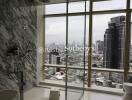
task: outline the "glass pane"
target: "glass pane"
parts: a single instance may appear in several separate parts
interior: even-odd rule
[[[46,8],[45,13],[46,14],[53,14],[66,13],[66,3],[62,3],[58,4],[50,4],[45,6],[45,10]],[[85,2],[83,1],[79,1],[81,2],[70,2],[69,5],[69,13],[81,12],[85,12]],[[87,11],[89,11],[89,1],[87,1]]]
[[[93,5],[93,10],[95,11],[104,10],[108,10],[121,9],[125,9],[126,7],[126,0],[109,0],[107,1],[94,2]]]
[[[63,17],[55,17],[53,18],[46,18],[45,21],[46,22],[45,25],[45,47],[46,45],[45,50],[46,48],[45,53],[45,63],[47,64],[64,65],[65,65],[65,59],[64,61],[65,53],[65,39],[66,27],[66,23],[65,19],[67,18]],[[60,80],[64,81],[65,73],[65,69],[58,68],[54,68],[50,67],[49,68],[45,68],[46,76],[45,74],[46,78],[46,79],[55,80]],[[59,30],[58,28],[59,26]]]
[[[45,13],[46,14],[53,14],[62,13],[66,13],[66,3],[61,3],[63,4],[50,4],[45,6],[45,10],[46,8]]]
[[[92,74],[92,82],[91,80],[92,84],[92,87],[97,87],[98,86],[112,88],[118,89],[122,89],[123,85],[122,87],[123,81],[123,73],[108,72],[101,72],[93,71]]]
[[[58,81],[59,82],[63,82],[64,84],[65,80],[65,68],[57,68],[53,67],[55,68],[51,67],[46,67],[45,70],[45,77],[47,80]],[[58,70],[59,70],[59,71],[58,72]],[[56,71],[57,71],[57,72],[56,73]]]
[[[78,87],[83,88],[84,84],[84,80],[83,82],[84,76],[83,64],[84,58],[84,16],[76,16],[72,17],[69,17],[69,34],[68,38],[69,38],[68,40],[69,44],[68,61],[68,70],[67,74],[68,78],[68,89],[67,94],[68,92],[67,100],[73,100],[74,97],[74,100],[79,100],[83,94],[83,90],[73,89],[70,88],[70,86]],[[77,95],[73,97],[71,95],[71,90],[77,92],[74,92],[74,95]],[[70,69],[70,67],[77,68],[82,68],[82,70],[72,69]]]
[[[69,3],[69,13],[78,12],[85,12],[85,2],[83,1],[79,1],[81,2],[73,2]],[[87,12],[89,9],[89,1],[87,1],[86,5],[87,3]]]
[[[132,73],[130,74],[129,72],[128,77],[128,82],[131,83],[132,83]]]
[[[85,8],[85,2],[72,2],[70,3],[69,4],[69,13],[76,12],[84,12]]]
[[[68,38],[69,42],[69,61],[68,63],[71,67],[71,65],[74,66],[74,65],[77,66],[82,66],[83,64],[83,55],[84,49],[83,51],[84,43],[84,16],[77,16],[75,17],[69,17],[69,38],[68,36],[69,40]],[[87,25],[86,42],[88,45],[88,23],[89,21],[87,16]]]
[[[82,98],[83,94],[83,88],[84,80],[83,82],[84,76],[84,70],[82,70],[72,69],[68,68],[67,77],[67,100],[73,100],[74,97],[74,100],[80,100]],[[73,87],[75,88],[72,88]]]
[[[132,0],[130,0],[130,5],[132,9]]]
[[[68,72],[68,86],[82,87],[83,82],[83,78],[84,72],[83,70],[71,69],[69,67]]]
[[[124,13],[119,13],[121,14],[112,14],[98,15],[94,15],[93,18],[93,44],[92,61],[92,67],[99,68],[117,69],[123,69],[123,57],[124,53],[125,35],[125,18],[126,18]],[[114,77],[118,79],[119,77],[115,75],[116,76]],[[102,77],[101,75],[100,79]]]

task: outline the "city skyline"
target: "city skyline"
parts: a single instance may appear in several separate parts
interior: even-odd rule
[[[59,43],[65,43],[66,25],[66,18],[64,17],[56,17],[52,18],[46,18],[46,43],[54,43],[52,42]],[[107,25],[112,17],[122,16],[123,14],[125,17],[125,13],[122,13],[118,14],[112,14],[94,15],[93,18],[93,43],[94,43],[98,40],[104,40],[104,37],[105,29],[109,28],[107,26]],[[72,17],[69,17],[69,43],[70,43],[74,41],[81,42],[79,43],[83,42],[84,26],[84,16],[76,16]],[[125,2],[126,0],[113,0],[111,1],[106,1],[94,3],[94,10],[111,9],[118,9],[125,8]],[[50,6],[51,5],[46,6],[46,12],[49,13],[56,13],[52,11],[54,11],[58,12],[58,13],[66,11],[65,10],[64,4],[58,4],[62,6],[58,6],[54,4],[54,7]],[[83,5],[84,3],[82,2],[80,7],[76,6],[81,3],[76,3],[70,4],[70,12],[76,12],[83,11]],[[89,26],[88,25],[89,21],[89,17],[87,15],[87,38],[88,36],[88,30]],[[107,6],[100,6],[105,4],[109,5]],[[88,37],[87,39],[87,44],[88,42]],[[113,5],[113,4],[117,4],[118,5]],[[116,3],[119,2],[120,1],[120,3]],[[132,2],[131,5],[132,7]]]
[[[97,20],[93,20],[93,23],[96,23],[96,24],[93,25],[93,43],[97,43],[95,42],[99,40],[103,41],[104,40],[104,36],[103,38],[105,31],[106,28],[107,30],[107,25],[112,17],[116,17],[124,15],[125,14],[119,14],[121,15],[117,14],[113,14],[115,15],[103,15],[107,17],[108,20],[109,18],[109,21],[106,20],[105,22],[104,19],[103,20],[102,15],[98,15],[93,17],[93,19],[97,19],[96,18],[97,16],[100,20],[100,22],[99,20],[97,24],[96,21]],[[56,27],[60,27],[62,25],[63,27],[64,23],[63,22],[63,26],[62,24],[58,25],[60,24],[55,25],[57,24],[53,24],[53,26],[51,26],[51,29],[47,31],[46,32],[46,43],[65,43],[65,34],[64,30],[65,32],[65,27],[62,28],[64,29],[59,30],[57,29],[56,31],[57,33],[54,32],[54,30]],[[73,23],[72,28],[74,29],[71,29],[69,33],[70,35],[69,39],[69,43],[71,43],[75,41],[81,43],[83,43],[83,35],[84,31],[83,33],[83,28],[76,28],[76,26],[75,26],[77,22],[75,21],[77,20],[73,21]],[[101,27],[103,26],[100,24],[105,24],[105,26]],[[88,38],[88,29],[87,31],[87,36]],[[87,43],[88,43],[88,39],[87,38]],[[56,23],[58,22],[54,22],[52,23]],[[82,26],[85,26],[82,24],[81,22]],[[51,33],[53,34],[48,34]],[[74,34],[76,33],[77,35]],[[102,34],[97,34],[100,33]],[[100,28],[97,28],[98,27]],[[81,33],[83,34],[80,34]]]

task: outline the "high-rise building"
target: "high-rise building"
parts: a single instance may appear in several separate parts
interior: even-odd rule
[[[60,64],[60,59],[59,52],[56,50],[52,50],[49,54],[49,64]]]
[[[58,50],[55,49],[53,50],[49,53],[49,64],[60,64],[60,58]],[[53,72],[52,71],[53,75],[55,72],[59,72],[60,70],[60,68],[51,68]]]
[[[95,50],[96,48],[96,53],[101,54],[103,53],[103,48],[104,42],[99,40],[97,42],[96,40],[96,45]]]
[[[106,29],[106,31],[104,35],[104,49],[103,60],[103,64],[105,68],[111,68],[118,69],[123,68],[123,54],[124,50],[125,34],[125,16],[117,16],[119,17],[115,17],[111,18],[111,20],[108,25],[108,29]]]

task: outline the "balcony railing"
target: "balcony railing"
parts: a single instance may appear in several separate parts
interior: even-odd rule
[[[44,71],[46,67],[49,68],[66,68],[66,66],[64,65],[60,65],[50,64],[47,64],[43,65],[42,69],[43,77],[44,81],[43,79],[40,83],[43,83],[41,84],[45,83],[45,85],[49,84],[47,85],[53,85],[57,86],[64,87],[65,83],[65,82],[58,80],[50,80],[44,79],[45,75],[44,77],[45,73],[44,75],[45,72]],[[104,91],[101,87],[93,86],[90,88],[89,89],[85,83],[85,90],[103,91],[107,93],[113,93],[120,94],[120,96],[123,92],[123,90],[121,89],[115,89],[117,88],[114,89],[112,88],[104,87]],[[124,70],[122,69],[116,69],[102,68],[96,68],[92,67],[91,69],[92,71],[101,72],[112,72],[122,74],[124,73]],[[83,66],[68,66],[68,69],[83,70],[84,70]],[[77,87],[73,85],[68,85],[73,88],[77,88],[80,89],[80,87]],[[132,74],[132,71],[129,71],[129,74]],[[88,67],[84,69],[86,70],[87,71],[88,71]],[[107,92],[106,89],[106,88],[107,88]],[[98,89],[95,89],[96,88]]]
[[[122,69],[116,69],[102,68],[96,68],[92,67],[91,70],[94,71],[108,72],[113,72],[120,73],[124,73],[124,70]],[[42,67],[47,67],[60,68],[66,68],[66,66],[64,65],[60,65],[50,64],[46,64]],[[84,70],[83,66],[68,66],[68,69],[75,69],[80,70]],[[132,74],[132,71],[129,71],[129,74]],[[87,70],[88,70],[88,66],[87,68],[84,69]]]

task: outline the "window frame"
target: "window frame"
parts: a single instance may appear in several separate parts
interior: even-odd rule
[[[132,74],[132,71],[129,70],[129,54],[130,50],[129,46],[130,44],[131,30],[130,32],[131,24],[130,26],[131,18],[132,8],[130,6],[130,0],[126,0],[126,9],[123,9],[109,10],[93,11],[93,2],[94,1],[90,0],[89,5],[89,12],[88,10],[85,14],[85,12],[79,12],[65,13],[53,14],[49,14],[43,15],[44,21],[45,23],[45,18],[48,18],[53,17],[51,18],[58,17],[64,17],[68,16],[66,17],[73,16],[80,16],[89,15],[89,36],[88,40],[89,48],[91,48],[89,52],[88,53],[89,57],[88,58],[88,65],[86,69],[88,72],[89,73],[88,78],[88,82],[87,86],[90,87],[91,87],[91,72],[93,71],[114,72],[120,73],[124,73],[124,82],[128,81],[127,80],[128,74]],[[92,68],[92,59],[91,61],[92,57],[91,58],[92,54],[92,40],[93,28],[92,24],[94,24],[93,21],[93,15],[111,14],[116,14],[118,13],[125,13],[126,15],[126,30],[129,30],[127,31],[126,32],[125,48],[124,63],[124,70],[113,69],[99,68]],[[62,65],[58,65],[46,64],[44,63],[42,67],[42,72],[44,72],[45,67],[55,67],[66,68],[64,64],[64,66]],[[81,70],[83,68],[78,68],[70,66],[69,68],[73,69],[77,69]],[[45,39],[45,30],[44,32],[44,41]],[[45,40],[44,42],[44,48],[45,46]],[[44,76],[43,74],[43,79],[45,79]],[[45,48],[44,49],[45,51]]]

